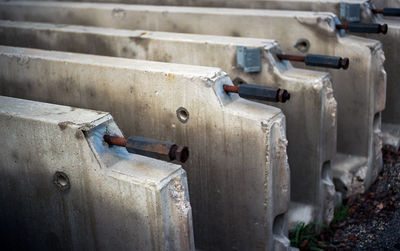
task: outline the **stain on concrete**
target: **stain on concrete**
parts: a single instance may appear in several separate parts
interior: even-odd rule
[[[75,133],[75,138],[79,140],[84,139],[84,135],[82,131],[81,130],[77,130]]]
[[[126,15],[126,14],[125,10],[118,8],[114,8],[111,13],[112,17],[114,18],[121,19],[125,19]]]

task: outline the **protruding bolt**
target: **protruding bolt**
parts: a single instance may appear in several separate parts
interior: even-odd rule
[[[275,102],[281,102],[283,103],[290,99],[290,95],[287,91],[282,89],[263,86],[254,85],[245,83],[243,80],[237,80],[238,78],[234,82],[242,82],[242,84],[238,86],[224,85],[223,86],[224,91],[228,93],[238,93],[240,97],[247,99],[252,99],[264,101]]]
[[[290,95],[289,92],[286,91],[288,90],[280,89],[279,88],[278,97],[279,102],[285,103],[286,101],[290,99]]]
[[[346,69],[349,67],[349,59],[347,58],[338,57],[334,56],[330,56],[315,54],[307,54],[306,56],[294,55],[277,54],[277,57],[281,60],[287,60],[292,61],[305,62],[306,65],[330,68],[341,69],[339,68]]]
[[[369,23],[371,24],[363,23],[351,23],[347,24],[337,24],[336,27],[338,29],[348,30],[348,31],[356,33],[379,33],[386,34],[388,30],[388,25],[386,24],[381,24]]]
[[[225,92],[230,93],[239,93],[239,86],[223,85],[223,88]]]
[[[385,8],[381,9],[371,9],[371,11],[375,14],[382,14],[384,16],[400,16],[400,8]]]
[[[380,33],[385,34],[387,34],[388,29],[388,25],[386,24],[381,24],[383,25],[379,25]]]
[[[348,69],[349,65],[349,58],[340,58],[339,63],[339,64],[342,69]]]
[[[188,147],[182,146],[178,146],[170,149],[172,150],[170,151],[171,155],[171,159],[175,159],[183,163],[185,163],[187,160],[189,156],[189,152]]]
[[[114,145],[124,147],[126,147],[127,140],[125,138],[121,137],[106,135],[104,135],[103,138],[105,142],[109,144],[109,146],[113,146]]]
[[[186,162],[189,156],[189,151],[188,147],[184,146],[179,146],[173,143],[146,138],[140,137],[132,136],[127,139],[121,137],[106,135],[103,136],[105,142],[111,146],[115,145],[117,146],[126,147],[127,151],[131,153],[138,154],[146,156],[164,160],[169,161],[177,160],[183,163]]]

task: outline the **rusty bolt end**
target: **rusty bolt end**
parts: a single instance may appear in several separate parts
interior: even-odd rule
[[[185,163],[189,157],[189,151],[188,147],[184,146],[178,146],[177,150],[176,151],[176,159],[183,163]]]
[[[372,13],[375,14],[382,14],[383,13],[383,9],[371,9]]]
[[[232,92],[233,93],[238,93],[239,89],[239,87],[238,86],[224,85],[223,86],[223,90],[228,93]]]
[[[174,144],[170,149],[170,150],[169,154],[168,154],[171,161],[176,160],[181,161],[179,162],[185,163],[187,160],[189,156],[189,152],[188,147],[184,146],[179,146]]]
[[[388,25],[387,24],[383,24],[379,26],[380,33],[385,34],[387,33],[388,29]]]
[[[290,94],[287,90],[283,89],[279,89],[278,94],[278,101],[284,103],[288,100],[290,99]]]
[[[349,58],[341,58],[340,61],[340,67],[343,69],[348,69],[349,65]]]
[[[111,139],[110,135],[104,135],[103,138],[105,142],[110,146],[108,147],[112,147],[111,140]]]
[[[109,147],[113,146],[114,145],[124,147],[126,147],[127,140],[125,138],[116,136],[111,136],[106,134],[106,135],[103,136],[104,141],[109,145]]]
[[[349,28],[348,25],[344,24],[336,24],[336,29],[341,30],[347,30]]]

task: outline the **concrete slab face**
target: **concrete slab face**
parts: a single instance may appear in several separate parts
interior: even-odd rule
[[[268,103],[279,108],[284,112],[288,124],[287,133],[289,142],[288,149],[289,163],[291,171],[291,200],[295,201],[303,206],[307,203],[311,208],[310,213],[307,217],[312,220],[329,224],[333,217],[334,188],[330,169],[330,165],[335,156],[336,150],[336,102],[333,96],[332,86],[329,74],[293,68],[289,63],[276,60],[275,54],[281,52],[276,42],[271,40],[174,33],[123,30],[78,26],[67,26],[59,27],[53,24],[0,21],[0,43],[5,45],[98,54],[139,59],[219,67],[233,77],[239,77],[250,83],[287,89],[291,94],[291,100],[284,104]],[[260,50],[262,58],[261,71],[257,73],[245,73],[242,69],[237,67],[236,54],[238,46]]]
[[[56,2],[6,2],[0,4],[0,18],[23,21],[35,21],[86,25],[130,29],[141,29],[217,35],[268,38],[276,39],[286,53],[300,53],[295,47],[300,48],[302,52],[349,57],[352,63],[346,72],[342,71],[323,69],[331,73],[334,83],[334,95],[338,103],[338,152],[356,157],[365,157],[367,161],[366,165],[353,167],[354,169],[367,168],[367,179],[361,181],[365,191],[374,179],[370,174],[381,168],[381,152],[373,152],[381,142],[374,142],[373,138],[380,139],[380,128],[374,128],[374,124],[379,125],[373,118],[380,118],[379,114],[383,108],[378,105],[384,103],[383,96],[375,93],[385,93],[386,83],[385,72],[382,65],[384,58],[380,42],[352,36],[340,37],[335,28],[336,16],[328,13],[322,13],[283,11],[178,7],[112,4]],[[349,184],[347,195],[354,194]],[[380,163],[376,167],[373,163]],[[357,95],[352,94],[357,90]],[[379,67],[379,71],[374,70]]]
[[[111,111],[122,128],[127,134],[154,138],[175,142],[189,147],[191,156],[184,166],[188,174],[189,188],[193,213],[196,246],[201,249],[228,249],[232,248],[253,250],[257,248],[283,250],[288,248],[286,214],[289,198],[289,171],[286,152],[285,117],[279,109],[239,98],[237,94],[227,95],[222,88],[223,84],[232,84],[228,76],[217,68],[173,64],[71,53],[7,47],[0,47],[1,89],[5,95]]]
[[[178,165],[127,153],[126,148],[116,147],[110,148],[103,142],[102,137],[105,132],[123,135],[109,113],[24,100],[0,96],[0,135],[5,142],[0,153],[1,190],[0,229],[3,248],[10,250],[115,250],[195,250],[190,205],[185,171]]]

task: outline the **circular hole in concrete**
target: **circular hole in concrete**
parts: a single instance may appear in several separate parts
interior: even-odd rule
[[[310,42],[306,39],[300,38],[302,39],[299,39],[296,43],[294,47],[299,51],[303,53],[308,52],[308,51],[310,47]]]
[[[189,117],[189,112],[183,107],[179,107],[181,108],[178,108],[176,112],[178,120],[183,123],[186,123],[188,121]]]
[[[189,157],[189,151],[188,147],[184,147],[181,153],[180,157],[180,161],[183,163],[185,163]]]
[[[53,180],[54,184],[62,191],[65,191],[69,189],[70,188],[70,184],[69,177],[63,172],[57,171],[54,175]]]

